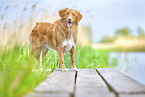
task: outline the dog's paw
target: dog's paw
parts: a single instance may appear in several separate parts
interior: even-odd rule
[[[68,70],[69,69],[65,68],[61,70],[64,72],[67,72]]]
[[[74,68],[73,69],[73,70],[78,71],[78,68],[76,67]]]

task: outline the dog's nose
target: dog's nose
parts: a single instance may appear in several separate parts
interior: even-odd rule
[[[72,19],[70,15],[68,18],[68,21],[70,24]]]
[[[71,19],[68,19],[68,21],[71,21]]]

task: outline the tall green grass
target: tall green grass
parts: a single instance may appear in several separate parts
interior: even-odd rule
[[[23,12],[17,12],[22,14],[18,15],[16,15],[13,21],[6,21],[10,18],[11,18],[9,14],[7,14],[8,10],[13,7],[11,5],[7,5],[11,7],[9,7],[5,8],[5,11],[1,13],[0,20],[0,97],[20,97],[24,95],[26,93],[33,90],[38,84],[47,78],[47,77],[50,73],[50,68],[53,72],[56,68],[60,68],[59,62],[59,58],[57,52],[53,51],[50,50],[47,54],[43,60],[43,64],[41,74],[39,71],[39,64],[36,59],[33,61],[34,67],[34,71],[32,71],[32,67],[31,65],[32,61],[30,57],[30,49],[28,45],[23,45],[28,43],[28,35],[29,37],[31,31],[35,25],[36,21],[49,21],[53,22],[59,18],[58,13],[53,13],[55,14],[51,15],[48,13],[49,11],[36,10],[37,4],[35,4],[29,9],[31,12],[30,16],[26,15],[31,18],[27,20],[26,20],[25,16],[27,13],[25,12],[27,8],[24,8]],[[80,46],[77,46],[76,51],[76,64],[78,68],[90,68],[94,69],[98,67],[111,67],[115,65],[109,64],[109,51],[107,50],[96,50],[88,46],[84,47]],[[64,57],[66,66],[67,68],[71,68],[71,64],[70,55],[65,55]],[[80,29],[79,33],[80,33],[80,37],[78,39],[84,40],[88,37],[81,37],[85,35],[84,34],[83,32],[82,34]],[[38,15],[40,11],[43,14]],[[15,44],[19,44],[20,45],[15,45]],[[86,41],[82,42],[86,43]],[[82,30],[84,32],[83,29]]]
[[[29,91],[31,91],[41,82],[46,79],[50,72],[48,72],[48,69],[55,70],[55,69],[60,67],[59,62],[59,58],[57,52],[53,51],[50,50],[43,60],[43,67],[42,65],[43,70],[40,74],[39,69],[39,64],[35,59],[34,62],[34,67],[35,71],[32,71],[30,56],[30,51],[29,46],[25,45],[26,46],[14,46],[13,48],[9,49],[8,49],[4,47],[1,49],[0,58],[0,97],[18,97],[22,96]],[[96,50],[90,47],[87,47],[77,46],[76,51],[76,64],[78,68],[90,68],[94,69],[98,67],[100,68],[105,67],[110,67],[115,66],[110,64],[109,63],[109,51],[105,50]],[[69,54],[64,56],[65,60],[65,63],[67,68],[71,68],[71,63],[70,56]]]
[[[5,48],[1,49],[0,60],[0,97],[19,97],[23,95],[27,92],[33,90],[36,86],[37,85],[47,77],[48,73],[49,72],[42,71],[41,73],[39,72],[32,72],[32,69],[30,63],[31,63],[30,58],[30,54],[29,56],[28,50],[29,50],[27,46],[22,47],[20,46],[15,46],[11,49],[7,49]]]

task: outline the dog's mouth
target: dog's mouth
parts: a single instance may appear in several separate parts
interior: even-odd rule
[[[72,26],[72,22],[71,21],[67,21],[67,26],[70,27]]]

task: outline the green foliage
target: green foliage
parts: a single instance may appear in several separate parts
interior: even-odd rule
[[[103,50],[96,50],[88,46],[89,47],[84,47],[78,46],[77,48],[76,57],[76,61],[77,67],[82,68],[87,68],[91,69],[100,68],[105,67],[103,68],[108,67],[110,67],[109,62],[108,64],[109,60],[109,51],[105,50],[107,51]]]
[[[145,46],[144,45],[142,46],[138,46],[124,47],[116,47],[107,49],[106,47],[106,49],[111,51],[114,52],[145,52]]]
[[[13,47],[15,48],[5,50],[1,50],[4,52],[1,52],[0,61],[0,94],[1,97],[19,97],[25,94],[26,92],[31,91],[42,81],[47,77],[48,73],[49,72],[43,71],[41,73],[39,72],[32,72],[32,69],[30,63],[30,58],[28,52],[29,48],[28,50],[27,46],[22,47],[18,46]]]
[[[140,27],[138,27],[137,32],[138,32],[138,36],[145,36],[145,31]]]
[[[116,31],[115,36],[119,35],[120,36],[131,36],[131,29],[126,27],[121,29],[120,29]]]
[[[77,67],[80,68],[89,68],[93,69],[98,68],[104,68],[109,67],[112,65],[110,64],[109,63],[109,53],[111,53],[107,50],[103,50],[99,49],[101,50],[97,49],[99,50],[94,49],[89,46],[87,46],[83,47],[78,45],[76,49],[76,54],[75,58]],[[58,53],[54,51],[51,51],[51,49],[43,60],[43,68],[50,68],[54,70],[55,69],[58,67],[60,68],[59,61]],[[64,55],[65,64],[67,68],[71,68],[71,61],[70,54],[66,54],[68,55]],[[38,66],[38,62],[37,64],[37,68],[39,68]],[[50,67],[51,66],[53,67]]]
[[[18,97],[22,96],[26,93],[33,90],[37,85],[45,79],[46,79],[49,74],[48,69],[51,69],[52,71],[59,67],[59,58],[57,52],[53,51],[49,51],[45,58],[43,60],[43,64],[42,68],[43,68],[42,72],[40,73],[39,69],[39,65],[37,61],[35,59],[33,63],[34,65],[34,70],[36,71],[32,71],[30,56],[29,52],[30,50],[28,46],[26,45],[24,46],[16,46],[10,49],[6,49],[6,48],[1,49],[0,60],[0,96],[5,97]],[[96,50],[90,47],[85,47],[77,46],[76,53],[76,64],[78,68],[89,68],[94,69],[98,67],[100,68],[105,67],[111,67],[115,65],[109,65],[109,51],[105,50]],[[64,56],[65,60],[65,63],[67,68],[71,68],[71,63],[70,56],[69,54]]]
[[[109,36],[104,36],[100,42],[103,43],[112,43],[113,42],[113,38],[112,38]]]

